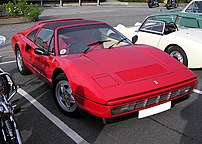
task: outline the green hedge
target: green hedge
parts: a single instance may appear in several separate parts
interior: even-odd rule
[[[27,0],[13,0],[13,2],[8,1],[10,2],[4,4],[0,4],[0,15],[1,13],[1,12],[6,11],[6,14],[9,16],[22,16],[35,20],[37,20],[42,11],[42,10],[38,8],[38,5],[34,5],[31,3],[29,4],[25,1]]]

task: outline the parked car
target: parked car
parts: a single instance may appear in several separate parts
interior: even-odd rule
[[[166,11],[161,11],[160,13],[152,14],[155,15],[170,15],[179,16],[175,18],[180,18],[182,19],[181,21],[183,22],[179,22],[179,25],[183,26],[187,26],[195,28],[202,28],[202,0],[192,0],[184,9],[180,10]],[[192,22],[193,21],[195,22]]]
[[[171,103],[175,100],[187,97],[196,86],[196,75],[176,60],[158,49],[150,46],[142,45],[133,45],[131,41],[105,22],[101,22],[79,18],[77,19],[65,19],[41,22],[28,29],[15,33],[12,38],[12,46],[16,56],[17,65],[18,69],[21,74],[28,74],[29,70],[53,88],[53,95],[57,105],[66,114],[72,116],[78,115],[79,108],[93,115],[103,118],[111,118],[139,111],[139,118],[157,113],[171,108]],[[145,112],[145,110],[156,108],[153,112]]]
[[[137,43],[140,44],[145,44],[153,46],[158,48],[175,58],[189,68],[202,68],[202,56],[201,58],[202,50],[202,39],[201,41],[202,34],[202,30],[200,29],[195,29],[182,26],[178,26],[173,20],[171,17],[167,17],[163,16],[161,19],[159,16],[149,16],[141,23],[137,22],[134,26],[130,27],[124,27],[126,26],[120,24],[116,27],[114,27],[132,41],[133,36],[137,35],[138,39]]]

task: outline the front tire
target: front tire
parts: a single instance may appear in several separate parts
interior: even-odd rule
[[[148,2],[147,3],[149,8],[153,8],[153,0],[148,0]]]
[[[22,139],[21,141],[20,133],[17,128],[16,122],[15,121],[13,117],[12,119],[14,120],[9,120],[2,122],[4,123],[2,129],[4,133],[4,134],[6,137],[6,141],[2,140],[2,144],[22,144]],[[1,134],[2,139],[3,138],[3,134]]]
[[[23,57],[22,56],[19,48],[17,48],[16,51],[16,59],[17,67],[19,71],[22,75],[26,75],[31,73],[25,65],[24,66]]]
[[[54,82],[54,98],[57,105],[61,111],[65,114],[69,116],[74,116],[74,117],[79,115],[79,112],[78,107],[76,101],[73,96],[72,94],[72,90],[69,81],[67,79],[65,74],[63,73],[57,76]]]
[[[174,8],[177,8],[178,6],[178,4],[176,2],[174,5]]]
[[[188,60],[186,54],[183,49],[182,49],[178,46],[174,46],[170,47],[167,51],[168,54],[176,59],[187,67],[188,67]]]
[[[148,3],[148,7],[150,8],[154,8],[153,7],[152,3]]]

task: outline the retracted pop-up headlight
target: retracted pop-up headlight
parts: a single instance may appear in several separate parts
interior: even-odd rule
[[[118,86],[118,84],[110,75],[105,73],[106,74],[95,75],[97,76],[92,76],[93,80],[102,88],[108,88],[116,86]]]

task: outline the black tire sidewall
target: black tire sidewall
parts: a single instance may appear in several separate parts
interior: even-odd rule
[[[68,81],[68,80],[65,74],[63,73],[62,73],[58,75],[55,79],[53,83],[53,92],[54,100],[57,106],[64,114],[72,117],[76,117],[79,116],[79,113],[78,104],[77,107],[73,112],[68,112],[66,111],[62,108],[61,107],[56,97],[56,86],[61,80],[65,80]]]
[[[183,63],[187,68],[188,66],[188,61],[187,56],[183,49],[178,46],[174,46],[170,48],[167,50],[167,53],[170,55],[173,51],[177,51],[182,55],[183,59]]]
[[[18,70],[22,75],[26,75],[31,73],[24,64],[23,58],[21,52],[19,48],[17,48],[16,51],[16,61]],[[17,58],[17,53],[20,53],[22,60],[22,66],[23,66],[21,71],[20,71]]]
[[[152,0],[148,0],[148,6],[149,8],[153,8],[153,4]]]

